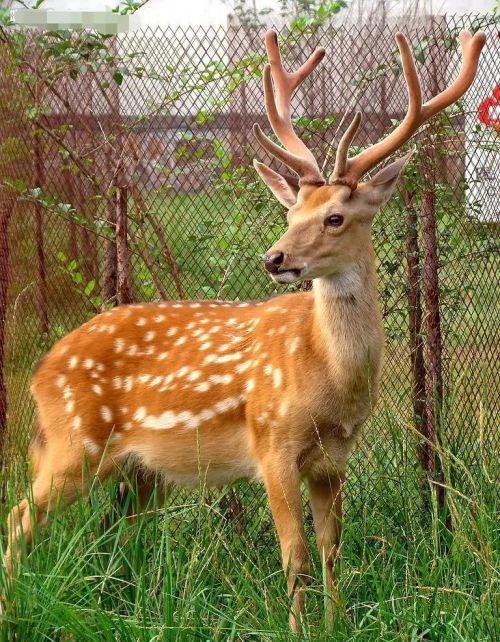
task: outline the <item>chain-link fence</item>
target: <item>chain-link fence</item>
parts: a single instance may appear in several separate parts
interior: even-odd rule
[[[34,422],[34,409],[29,393],[29,378],[38,359],[56,340],[106,306],[123,302],[177,298],[253,299],[274,295],[275,288],[262,269],[260,256],[285,229],[284,213],[255,177],[250,159],[261,154],[250,133],[255,121],[267,131],[260,77],[264,57],[262,29],[221,29],[156,30],[111,37],[82,32],[0,31],[0,367],[0,417],[4,462],[25,454]],[[458,34],[461,28],[482,28],[488,35],[477,79],[464,100],[435,119],[415,138],[417,153],[398,194],[374,222],[380,296],[388,338],[381,398],[350,466],[346,491],[348,511],[386,506],[389,515],[398,510],[421,511],[422,470],[436,476],[432,443],[438,433],[446,448],[470,468],[493,456],[500,442],[497,432],[500,375],[497,367],[500,293],[498,274],[498,131],[488,106],[498,104],[498,37],[492,17],[438,18],[402,28],[411,38],[426,97],[442,90],[459,69]],[[327,49],[325,61],[293,101],[296,129],[330,172],[332,147],[355,110],[364,112],[364,122],[355,144],[363,146],[375,141],[404,116],[407,96],[394,41],[395,26],[334,27],[318,24],[307,32],[281,30],[283,57],[289,69],[304,61],[318,43]],[[262,489],[246,486],[226,504],[234,513],[241,498],[248,514],[263,517]],[[464,469],[457,465],[454,472],[458,484]]]

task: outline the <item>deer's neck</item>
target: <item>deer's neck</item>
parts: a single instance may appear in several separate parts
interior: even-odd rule
[[[377,378],[381,360],[383,345],[383,334],[381,318],[379,310],[373,257],[368,257],[364,260],[354,264],[342,274],[316,279],[314,283],[314,307],[313,340],[320,353],[325,356],[330,376],[334,377],[337,384],[348,383],[368,374],[370,381]]]

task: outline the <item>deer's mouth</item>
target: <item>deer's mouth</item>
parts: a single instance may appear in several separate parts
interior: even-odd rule
[[[288,269],[280,270],[272,275],[273,279],[277,282],[282,283],[292,283],[298,280],[300,277],[302,270],[293,268],[295,269]]]

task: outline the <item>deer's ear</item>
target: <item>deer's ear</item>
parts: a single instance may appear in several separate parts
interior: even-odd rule
[[[393,194],[398,180],[407,164],[411,158],[415,150],[413,148],[409,153],[386,166],[370,179],[359,186],[355,193],[362,196],[367,201],[371,204],[379,207],[387,202]]]
[[[299,189],[298,180],[291,176],[284,176],[276,172],[261,162],[254,160],[253,164],[258,174],[280,203],[290,209],[296,202]]]

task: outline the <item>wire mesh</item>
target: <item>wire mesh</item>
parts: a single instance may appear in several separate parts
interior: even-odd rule
[[[261,29],[159,29],[106,38],[85,31],[71,34],[3,30],[0,42],[0,229],[1,367],[0,408],[6,429],[5,462],[24,455],[33,429],[34,413],[28,385],[35,363],[55,341],[104,307],[130,298],[135,301],[180,298],[255,299],[276,294],[260,265],[260,256],[286,228],[284,213],[255,178],[250,160],[262,154],[253,141],[250,128],[255,121],[267,130],[260,76],[264,56]],[[428,188],[434,196],[439,254],[438,266],[445,402],[442,411],[443,437],[448,447],[469,466],[477,465],[498,450],[499,371],[497,367],[499,318],[498,259],[498,203],[486,183],[479,180],[480,160],[471,150],[498,147],[498,130],[476,126],[477,107],[494,89],[483,76],[477,80],[464,101],[431,122],[418,138],[414,173],[431,161],[435,178]],[[412,400],[412,359],[409,320],[408,240],[412,233],[408,212],[415,212],[420,271],[414,286],[421,304],[425,261],[421,241],[421,184],[410,201],[407,182],[374,222],[380,297],[388,335],[381,398],[350,465],[346,490],[348,510],[363,511],[370,505],[393,516],[396,507],[419,514],[422,506],[418,438]],[[293,101],[295,125],[321,162],[330,167],[331,146],[355,110],[364,112],[364,122],[356,143],[362,147],[377,140],[406,113],[406,91],[394,45],[395,25],[321,27],[310,33],[282,30],[284,65],[295,68],[320,43],[328,51],[323,65]],[[457,35],[460,28],[481,26],[490,36],[481,59],[481,68],[495,70],[498,56],[495,26],[490,17],[429,20],[410,28],[425,96],[440,88],[458,70]],[[260,486],[239,486],[225,508],[234,514],[240,500],[256,529],[269,529]],[[125,214],[127,231],[123,240],[130,257],[130,280],[121,291],[116,217]],[[483,212],[496,211],[496,218],[485,222]],[[416,334],[425,342],[425,324]],[[473,185],[476,202],[468,197]],[[429,162],[429,139],[434,151]]]

